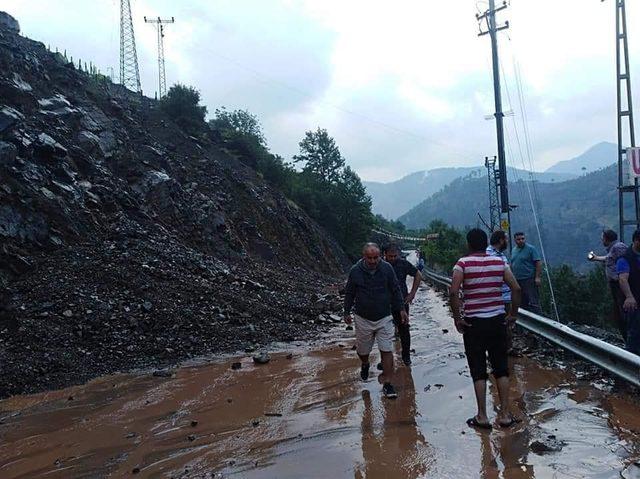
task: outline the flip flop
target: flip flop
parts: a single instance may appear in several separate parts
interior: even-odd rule
[[[515,424],[522,422],[522,419],[514,418],[516,417],[511,416],[509,422],[504,424],[499,422],[498,423],[501,428],[508,428],[514,425]]]
[[[470,427],[476,427],[481,429],[490,430],[492,429],[492,425],[489,423],[482,423],[478,422],[475,416],[468,419],[467,418],[466,424]]]

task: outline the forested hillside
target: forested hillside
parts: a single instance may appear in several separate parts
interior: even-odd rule
[[[601,248],[600,235],[604,227],[617,228],[617,176],[616,167],[612,166],[572,180],[555,184],[529,183],[536,207],[543,240],[551,265],[566,263],[582,271],[589,265],[584,258],[588,250]],[[488,198],[486,178],[466,178],[457,180],[398,219],[409,228],[423,228],[434,219],[441,219],[450,225],[461,227],[479,224],[478,212],[486,219],[488,215]],[[524,230],[532,243],[537,244],[534,219],[526,184],[523,180],[510,182],[510,198],[512,205],[517,205],[512,214],[512,230]]]

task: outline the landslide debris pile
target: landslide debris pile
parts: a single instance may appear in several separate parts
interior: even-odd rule
[[[104,373],[141,366],[166,364],[196,355],[228,351],[273,341],[301,338],[330,322],[325,316],[339,307],[337,295],[319,293],[343,271],[344,253],[308,216],[207,135],[189,136],[160,111],[157,102],[74,68],[60,54],[49,52],[44,45],[20,36],[18,24],[0,11],[0,287],[0,397],[79,382]]]

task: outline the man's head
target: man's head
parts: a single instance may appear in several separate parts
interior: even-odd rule
[[[502,230],[498,230],[493,232],[490,238],[490,244],[498,251],[503,251],[508,247],[508,242],[506,233]]]
[[[518,248],[522,248],[525,246],[526,240],[525,234],[522,232],[516,232],[514,235],[514,240]]]
[[[606,247],[607,247],[614,243],[618,238],[618,236],[616,232],[610,229],[608,229],[603,231],[602,236],[602,244]]]
[[[488,245],[487,235],[483,230],[478,228],[474,228],[469,231],[466,236],[468,247],[471,253],[485,252]]]
[[[638,230],[635,230],[632,236],[633,249],[637,252],[640,252],[640,229],[636,229]]]
[[[396,262],[400,256],[400,249],[397,244],[393,243],[389,245],[388,245],[385,251],[385,260],[390,263],[392,264]]]
[[[380,250],[379,246],[375,243],[367,243],[363,246],[362,253],[363,257],[363,261],[365,265],[368,269],[375,270],[380,262]]]

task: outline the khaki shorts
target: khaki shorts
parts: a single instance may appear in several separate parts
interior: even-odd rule
[[[393,348],[394,328],[392,316],[390,315],[377,321],[370,321],[354,314],[356,337],[356,350],[359,355],[368,355],[372,351],[374,340],[377,341],[378,347],[381,352],[392,352]]]

